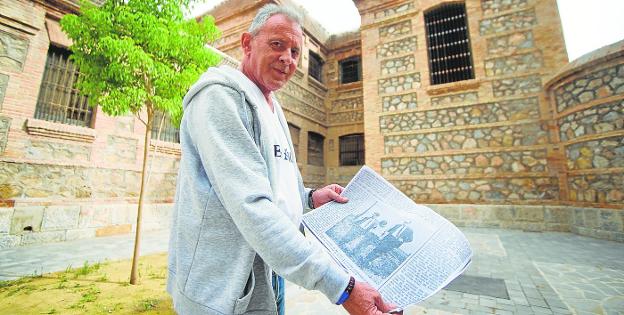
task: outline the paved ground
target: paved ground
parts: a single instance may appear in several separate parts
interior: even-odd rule
[[[475,253],[472,264],[467,271],[464,278],[420,304],[408,308],[404,314],[624,314],[624,244],[599,240],[567,233],[542,233],[489,229],[462,229],[470,241]],[[132,239],[128,236],[112,237],[24,247],[4,250],[0,250],[0,279],[7,279],[29,274],[63,270],[69,265],[80,266],[87,260],[91,262],[104,260],[130,258],[132,251]],[[305,290],[288,283],[287,292],[287,312],[292,315],[307,314],[346,314],[341,308],[331,305],[323,295]],[[144,236],[142,254],[167,251],[167,232],[151,232]]]

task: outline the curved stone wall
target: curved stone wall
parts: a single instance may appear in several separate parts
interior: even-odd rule
[[[624,241],[624,66],[624,40],[584,56],[566,66],[546,83],[545,88],[550,103],[561,159],[566,161],[559,177],[562,190],[562,203],[572,207],[570,227],[573,232],[608,239]]]

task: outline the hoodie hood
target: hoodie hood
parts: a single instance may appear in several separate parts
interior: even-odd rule
[[[257,86],[239,70],[226,65],[223,65],[218,67],[212,67],[202,74],[196,83],[188,91],[183,100],[183,109],[186,110],[188,105],[197,94],[205,87],[216,84],[226,86],[235,90],[245,95],[245,99],[255,108],[256,108],[265,102],[263,94]]]

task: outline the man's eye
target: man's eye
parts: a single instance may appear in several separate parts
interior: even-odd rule
[[[292,56],[296,57],[299,56],[299,50],[295,49],[291,50],[291,52]]]
[[[271,42],[271,46],[275,47],[276,48],[282,47],[281,46],[281,42],[275,41],[276,42]]]

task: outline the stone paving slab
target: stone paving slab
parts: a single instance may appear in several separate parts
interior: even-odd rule
[[[498,298],[473,292],[461,292],[442,290],[425,301],[407,308],[405,314],[552,314],[560,315],[575,314],[624,314],[624,243],[601,240],[568,233],[542,232],[525,232],[517,230],[462,228],[474,250],[473,262],[464,275],[475,277],[483,277],[503,280],[510,299]],[[0,250],[0,279],[12,279],[21,276],[64,270],[69,266],[81,266],[86,260],[90,263],[106,260],[127,259],[131,257],[133,239],[131,235],[125,235],[21,247]],[[309,291],[287,282],[286,299],[288,315],[310,314],[331,315],[347,314],[342,308],[333,305],[319,292]],[[168,231],[144,233],[142,244],[142,255],[167,251]]]

